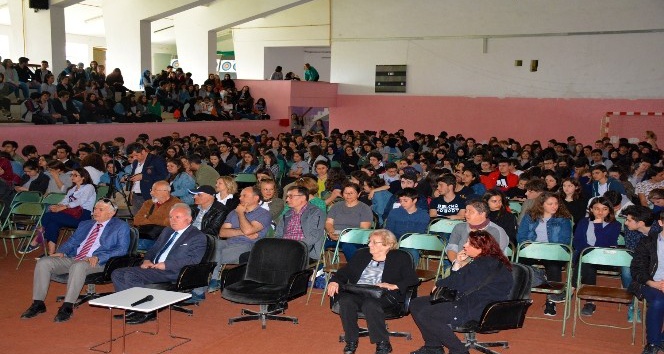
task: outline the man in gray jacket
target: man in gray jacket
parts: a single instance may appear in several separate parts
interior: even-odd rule
[[[309,256],[312,262],[316,262],[319,257],[321,249],[324,243],[323,239],[325,219],[320,209],[312,204],[308,203],[309,193],[306,188],[299,186],[292,186],[287,191],[285,195],[287,204],[291,208],[279,218],[275,232],[275,237],[280,238],[299,240],[307,244],[309,251]]]

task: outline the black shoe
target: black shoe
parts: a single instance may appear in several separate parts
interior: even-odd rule
[[[392,352],[392,347],[389,341],[382,341],[377,343],[376,344],[376,354],[387,354]]]
[[[70,306],[63,306],[65,305],[61,306],[58,312],[54,318],[54,322],[65,322],[69,320],[73,314],[73,308]]]
[[[642,352],[642,354],[657,354],[661,348],[658,346],[654,344],[648,343],[644,348]]]
[[[44,303],[42,302],[33,302],[33,304],[21,315],[21,319],[27,319],[35,317],[40,314],[46,312],[46,308]]]
[[[556,311],[556,305],[555,303],[551,301],[547,301],[545,304],[545,306],[544,315],[551,316],[556,316],[557,312]]]
[[[411,354],[444,354],[444,350],[440,347],[428,346],[424,346],[415,351],[411,352]]]
[[[587,304],[586,302],[580,312],[581,315],[584,316],[592,316],[596,309],[596,305],[593,303],[588,302]]]
[[[156,318],[156,313],[154,310],[153,312],[145,313],[138,313],[131,317],[131,318],[127,319],[126,323],[131,325],[138,324],[142,324],[150,321],[154,321]]]
[[[133,316],[137,314],[138,312],[133,311],[129,310],[131,311],[126,311],[126,316],[123,316],[123,314],[117,314],[113,316],[114,319],[121,320],[126,317],[128,319]]]
[[[347,342],[343,350],[344,350],[344,354],[354,354],[356,351],[359,343],[356,339],[356,341],[353,341]]]

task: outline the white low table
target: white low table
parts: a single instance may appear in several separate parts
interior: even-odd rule
[[[163,350],[157,353],[162,353],[191,341],[191,339],[174,335],[172,332],[172,314],[171,305],[190,298],[192,294],[145,288],[136,287],[88,301],[90,305],[95,306],[105,307],[109,309],[110,317],[110,336],[108,340],[89,348],[91,350],[106,353],[110,353],[113,348],[113,342],[122,337],[122,352],[125,353],[126,343],[126,336],[138,332],[153,335],[159,334],[159,317],[158,310],[168,306],[169,308],[169,337],[182,340],[178,344]],[[126,313],[128,310],[147,313],[157,311],[156,329],[154,332],[150,332],[138,330],[130,333],[126,333]],[[123,328],[122,335],[114,338],[113,335],[113,309],[119,309],[123,310]],[[134,307],[130,305],[149,295],[153,295],[154,299]],[[107,351],[96,348],[109,342],[109,348]]]

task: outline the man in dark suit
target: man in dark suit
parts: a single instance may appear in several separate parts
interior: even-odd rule
[[[131,177],[129,179],[133,184],[131,192],[131,211],[134,216],[137,213],[146,199],[150,199],[150,190],[155,182],[166,179],[168,175],[165,160],[161,157],[156,155],[150,154],[142,144],[138,143],[132,143],[127,146],[127,155],[133,158]]]
[[[155,243],[145,255],[143,263],[139,267],[123,268],[117,270],[112,273],[112,280],[116,291],[122,291],[134,287],[141,287],[149,284],[163,282],[171,282],[176,280],[182,267],[200,262],[206,250],[206,237],[201,231],[191,225],[192,221],[191,209],[187,204],[179,203],[171,208],[169,215],[170,227],[165,228]],[[137,324],[146,322],[155,318],[157,313],[133,313],[127,319],[127,324]]]
[[[80,293],[88,274],[102,272],[105,264],[111,257],[126,255],[130,241],[130,229],[127,223],[117,218],[113,218],[118,208],[108,199],[104,199],[97,202],[93,211],[93,220],[82,221],[72,236],[59,248],[58,252],[47,257],[43,257],[37,262],[34,273],[33,290],[33,304],[22,314],[21,318],[26,319],[34,317],[47,311],[44,302],[52,274],[68,274],[67,291],[63,304],[54,319],[55,322],[63,322],[69,320],[73,313],[73,305]]]

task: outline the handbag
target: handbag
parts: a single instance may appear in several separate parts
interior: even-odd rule
[[[80,219],[82,215],[82,212],[83,210],[81,206],[77,206],[73,208],[67,208],[59,212],[68,215],[76,219]]]
[[[387,290],[384,288],[379,287],[375,285],[363,284],[344,284],[339,287],[341,291],[353,294],[360,295],[377,299],[379,299],[384,296]]]
[[[458,300],[458,292],[456,289],[452,289],[447,287],[438,287],[430,294],[430,302],[433,304],[444,302],[453,302]]]

